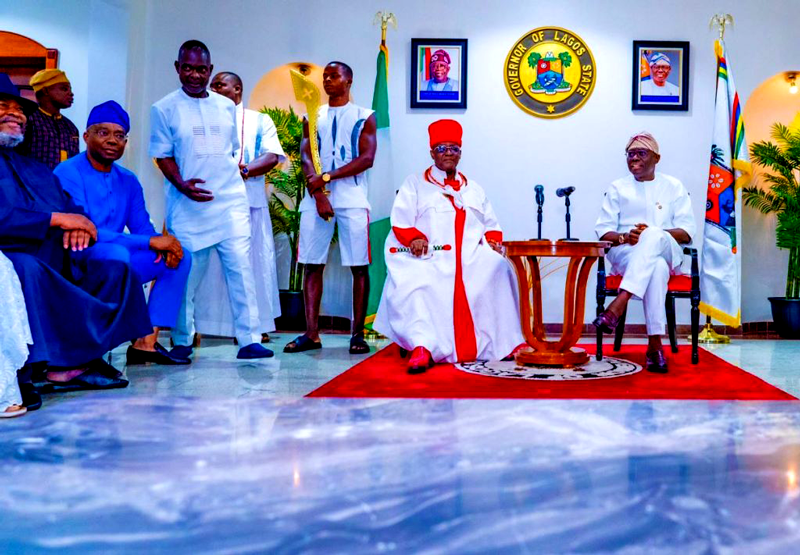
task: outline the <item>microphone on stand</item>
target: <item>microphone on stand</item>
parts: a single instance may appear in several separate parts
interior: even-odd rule
[[[543,205],[545,200],[544,191],[544,186],[538,183],[535,187],[535,199],[537,206],[537,213],[538,231],[537,240],[542,240],[542,233],[543,211]]]
[[[556,190],[556,196],[565,198],[566,214],[565,218],[566,224],[566,238],[560,240],[562,241],[578,241],[579,239],[575,238],[571,238],[570,233],[570,224],[571,220],[570,209],[570,196],[575,190],[575,186],[569,186],[571,187],[560,188]]]

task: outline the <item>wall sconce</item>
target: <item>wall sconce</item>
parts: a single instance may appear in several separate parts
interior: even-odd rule
[[[786,78],[790,85],[789,92],[792,94],[797,94],[798,90],[797,81],[797,72],[789,72],[786,74]]]

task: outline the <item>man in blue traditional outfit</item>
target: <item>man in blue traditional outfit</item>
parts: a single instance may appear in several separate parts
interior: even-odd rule
[[[104,262],[89,260],[79,263],[73,260],[73,254],[88,248],[97,237],[96,228],[64,191],[58,180],[45,165],[15,153],[12,149],[22,141],[28,112],[36,109],[35,104],[21,97],[7,75],[0,73],[0,249],[11,261],[20,280],[26,303],[33,342],[26,365],[17,373],[24,404],[30,411],[42,405],[39,393],[31,382],[35,367],[47,367],[47,381],[41,392],[125,387],[128,383],[119,372],[101,359],[104,354],[127,340],[146,335],[152,330],[142,289],[127,264],[114,261]]]
[[[174,357],[157,342],[159,327],[174,327],[186,287],[191,261],[189,253],[184,253],[180,243],[172,234],[161,235],[155,231],[146,208],[141,184],[133,173],[115,163],[123,155],[130,126],[129,116],[116,101],[108,101],[93,108],[89,116],[84,137],[87,147],[86,151],[59,164],[54,171],[64,189],[98,227],[98,243],[92,248],[76,254],[77,258],[91,258],[99,260],[118,260],[131,265],[138,282],[144,284],[156,279],[149,298],[150,319],[155,328],[150,335],[139,339],[127,350],[127,365],[151,362],[164,365],[189,364],[191,359]],[[130,233],[124,233],[126,226]]]

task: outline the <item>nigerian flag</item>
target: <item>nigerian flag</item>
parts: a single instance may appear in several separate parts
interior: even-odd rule
[[[389,114],[388,79],[389,51],[384,39],[382,40],[377,59],[377,68],[372,107],[375,112],[377,127],[377,152],[373,167],[370,171],[370,183],[368,195],[371,206],[370,240],[371,264],[369,268],[370,282],[370,293],[368,301],[366,324],[371,329],[379,303],[387,273],[384,257],[384,245],[391,228],[389,217],[397,185],[393,182],[391,148],[389,127],[390,123]]]

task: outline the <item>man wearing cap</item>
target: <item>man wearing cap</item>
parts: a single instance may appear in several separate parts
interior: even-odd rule
[[[640,92],[640,96],[679,96],[680,92],[679,88],[675,84],[666,81],[671,71],[671,62],[668,56],[663,53],[657,52],[649,57],[650,73],[650,79],[641,83]]]
[[[76,254],[77,259],[116,260],[131,265],[138,282],[144,284],[156,280],[149,297],[149,310],[151,322],[155,328],[153,333],[134,342],[127,350],[127,365],[151,362],[166,365],[191,363],[189,359],[172,357],[157,341],[159,327],[174,327],[185,289],[191,264],[190,254],[184,253],[179,241],[173,235],[156,233],[147,211],[141,185],[133,173],[115,163],[124,153],[130,126],[129,116],[116,101],[108,101],[93,108],[89,116],[83,136],[87,146],[86,151],[58,165],[54,171],[65,190],[95,224],[98,230],[98,243],[91,248]],[[124,233],[126,227],[130,233]]]
[[[338,226],[338,242],[343,266],[350,267],[353,278],[353,309],[352,332],[349,349],[349,354],[366,354],[370,351],[363,334],[369,291],[368,266],[370,262],[369,223],[370,204],[367,199],[367,170],[373,166],[377,146],[376,135],[376,120],[373,110],[358,106],[349,101],[353,75],[352,69],[346,63],[335,61],[328,63],[323,72],[323,86],[329,97],[329,102],[318,109],[318,134],[322,173],[317,173],[312,162],[310,144],[307,123],[305,123],[301,151],[303,169],[308,181],[308,191],[300,205],[301,214],[299,235],[298,258],[304,265],[304,295],[307,330],[285,346],[284,352],[293,353],[322,348],[319,336],[319,310],[323,289],[323,274],[335,226]]]
[[[166,208],[166,223],[168,230],[178,238],[183,248],[192,253],[192,266],[178,319],[172,334],[175,345],[172,354],[178,358],[187,358],[191,355],[195,328],[195,292],[206,272],[212,251],[216,251],[222,264],[233,314],[236,337],[240,346],[237,359],[270,358],[274,353],[262,346],[254,276],[249,260],[251,228],[247,193],[234,152],[240,147],[235,118],[237,109],[231,100],[207,89],[213,70],[209,51],[206,45],[194,39],[181,45],[174,66],[182,86],[155,103],[151,109],[151,134],[149,151],[165,178]]]
[[[432,54],[429,65],[430,79],[423,81],[420,91],[458,91],[458,81],[448,77],[451,61],[449,54],[444,49],[439,49]]]
[[[211,90],[229,98],[236,104],[236,126],[241,145],[234,155],[245,183],[250,210],[251,228],[251,241],[250,260],[254,275],[262,342],[269,341],[268,333],[275,330],[275,320],[280,314],[280,308],[274,240],[271,220],[269,211],[265,175],[285,158],[274,124],[269,115],[244,108],[243,101],[243,88],[241,78],[233,72],[221,72],[214,76],[210,86]],[[214,253],[209,263],[209,268],[196,293],[196,325],[200,333],[229,337],[234,335],[233,319],[221,265],[218,257]]]
[[[45,164],[52,170],[60,163],[79,153],[79,133],[77,127],[66,117],[60,111],[73,105],[73,95],[70,83],[63,71],[56,69],[46,69],[38,72],[31,78],[30,84],[35,93],[39,108],[29,115],[25,139],[18,149],[21,154],[31,157]]]
[[[615,328],[629,301],[633,297],[642,299],[648,337],[647,370],[664,374],[668,368],[661,341],[666,325],[665,301],[670,274],[679,274],[684,257],[682,245],[691,243],[696,229],[689,195],[682,183],[672,176],[655,172],[655,167],[660,159],[658,144],[651,134],[643,132],[632,136],[625,147],[627,162],[631,175],[614,181],[606,192],[595,228],[598,238],[614,245],[605,258],[611,263],[611,274],[623,276],[618,295],[605,311],[592,323],[607,334]]]
[[[0,74],[0,250],[12,263],[19,278],[26,304],[33,341],[26,364],[18,373],[24,404],[32,411],[42,403],[31,381],[35,368],[47,367],[47,391],[62,391],[124,387],[128,384],[115,369],[101,359],[105,353],[133,337],[140,337],[152,332],[143,292],[128,265],[115,261],[76,260],[73,255],[90,247],[98,235],[95,226],[63,190],[58,180],[46,166],[13,150],[23,139],[28,114],[37,111],[36,105],[20,96],[6,74]]]
[[[500,252],[502,233],[493,209],[482,187],[456,170],[461,157],[462,127],[455,120],[439,120],[429,126],[431,154],[434,164],[422,173],[408,176],[397,193],[391,214],[392,231],[386,241],[385,256],[388,273],[376,318],[374,328],[411,353],[408,365],[409,373],[422,373],[435,362],[464,362],[478,360],[498,360],[509,355],[524,341],[520,326],[517,279],[511,266]]]

